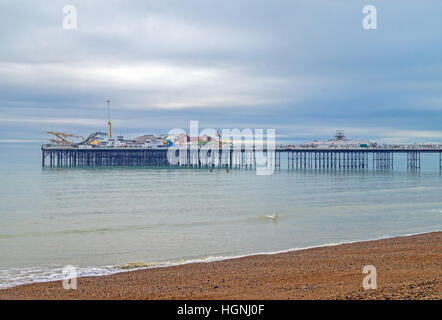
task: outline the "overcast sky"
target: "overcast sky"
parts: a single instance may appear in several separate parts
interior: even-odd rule
[[[237,0],[131,0],[95,1],[87,0],[15,1],[3,0],[0,5],[0,141],[20,140],[45,141],[47,130],[59,130],[81,135],[106,130],[106,99],[111,98],[114,133],[130,137],[146,133],[160,134],[175,128],[188,129],[190,120],[198,120],[201,128],[274,128],[281,142],[298,142],[318,138],[329,138],[338,129],[344,129],[349,138],[364,138],[387,142],[407,142],[411,141],[442,142],[442,0],[407,1],[307,0],[303,1]],[[64,5],[76,6],[78,18],[78,30],[67,30],[62,27]],[[362,9],[367,3],[377,7],[377,30],[364,30]]]

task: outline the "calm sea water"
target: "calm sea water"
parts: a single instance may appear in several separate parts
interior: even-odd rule
[[[138,267],[167,265],[192,261],[209,261],[226,257],[377,238],[440,230],[442,225],[442,178],[439,172],[438,155],[424,157],[420,173],[406,173],[406,158],[397,157],[394,172],[287,170],[283,160],[280,170],[271,176],[258,176],[251,170],[233,170],[229,173],[221,169],[211,172],[206,169],[108,168],[41,169],[40,146],[35,144],[0,144],[0,288],[35,281],[44,281],[62,278],[61,269],[68,264],[78,267],[80,275],[107,274]],[[280,217],[276,222],[265,217],[275,213]]]

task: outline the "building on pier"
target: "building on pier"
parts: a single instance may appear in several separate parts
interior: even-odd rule
[[[364,148],[375,147],[376,143],[371,142],[367,140],[350,140],[346,139],[345,135],[343,130],[337,130],[335,135],[333,139],[327,140],[315,140],[301,144],[301,148],[325,149],[343,148],[345,149],[360,148]]]

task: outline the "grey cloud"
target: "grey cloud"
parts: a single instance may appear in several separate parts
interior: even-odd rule
[[[61,28],[63,0],[47,2],[23,1],[3,1],[0,6],[0,133],[4,139],[18,139],[43,138],[49,124],[61,129],[82,132],[99,129],[107,97],[112,97],[114,124],[127,135],[148,131],[166,131],[173,127],[185,127],[189,120],[197,119],[211,127],[274,127],[281,138],[292,139],[322,137],[335,128],[346,128],[356,135],[386,139],[399,139],[401,135],[412,134],[423,139],[440,139],[442,63],[442,45],[440,39],[442,3],[438,1],[371,1],[378,9],[379,30],[366,32],[361,26],[363,1],[270,1],[266,0],[222,1],[189,0],[185,1],[96,1],[76,0],[69,3],[77,7],[79,29],[72,32]]]

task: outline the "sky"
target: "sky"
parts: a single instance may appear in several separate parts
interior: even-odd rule
[[[85,136],[94,131],[106,131],[107,99],[111,99],[111,115],[114,134],[121,134],[128,138],[150,133],[159,134],[178,128],[188,131],[190,120],[198,120],[200,128],[275,129],[278,141],[282,143],[298,143],[313,139],[331,138],[337,129],[345,130],[347,137],[389,143],[427,142],[442,143],[442,1],[375,0],[271,0],[53,0],[49,1],[1,0],[0,8],[0,142],[48,141],[46,131],[62,131]],[[374,5],[377,10],[377,30],[365,30],[362,25],[364,5]],[[63,29],[63,8],[67,5],[75,6],[77,15],[77,29]]]

